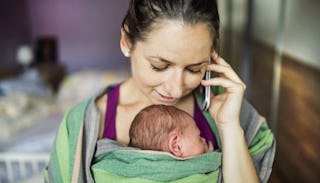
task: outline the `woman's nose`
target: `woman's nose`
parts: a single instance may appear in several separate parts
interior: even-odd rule
[[[174,98],[178,98],[182,97],[183,91],[184,82],[183,79],[183,73],[178,72],[169,77],[167,81],[167,88],[166,88],[169,95]]]

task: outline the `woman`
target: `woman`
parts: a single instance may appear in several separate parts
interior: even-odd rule
[[[184,175],[173,179],[160,179],[141,176],[133,170],[120,171],[126,168],[115,163],[107,166],[112,160],[110,152],[119,154],[119,149],[129,149],[118,144],[129,144],[129,128],[134,117],[144,107],[155,104],[173,105],[193,116],[201,132],[201,136],[214,143],[215,149],[221,149],[213,153],[215,164],[215,169],[205,175],[215,177],[210,179],[214,182],[260,182],[266,182],[269,177],[274,156],[275,146],[273,137],[264,120],[243,98],[245,85],[226,61],[218,55],[219,31],[219,17],[216,2],[212,0],[167,0],[131,0],[128,11],[122,23],[120,45],[122,53],[131,60],[131,77],[119,85],[108,87],[98,95],[78,105],[69,111],[61,124],[51,156],[47,177],[48,181],[79,182],[120,181],[129,182],[133,179],[121,179],[125,177],[138,177],[138,182],[142,180],[169,181],[182,180],[185,176],[189,182],[196,181],[202,181],[207,178],[200,172],[195,172],[198,176],[185,174],[183,167],[188,167],[182,164],[180,173]],[[201,112],[199,108],[203,99],[199,88],[206,86],[217,87],[222,87],[226,90],[212,95],[208,112]],[[204,75],[207,70],[217,73],[217,77],[207,80],[203,80]],[[143,171],[150,171],[154,168],[148,168]],[[207,64],[210,57],[212,64]],[[128,157],[136,156],[132,154]]]

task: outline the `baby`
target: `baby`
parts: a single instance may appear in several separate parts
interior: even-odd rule
[[[200,131],[196,125],[196,123],[189,114],[173,106],[157,105],[152,105],[145,108],[136,115],[131,125],[129,133],[130,139],[129,146],[136,147],[146,150],[152,150],[168,152],[175,156],[182,158],[199,155],[200,154],[213,151],[213,146],[211,142],[207,143],[205,139],[200,136]]]

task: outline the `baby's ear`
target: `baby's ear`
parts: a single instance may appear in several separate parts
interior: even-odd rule
[[[176,132],[169,134],[169,149],[170,153],[174,155],[174,156],[181,157],[182,155],[182,149],[181,136]]]

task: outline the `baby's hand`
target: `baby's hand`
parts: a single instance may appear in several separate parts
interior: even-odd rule
[[[213,152],[214,148],[212,142],[210,141],[209,140],[207,144],[208,144],[207,152]]]

